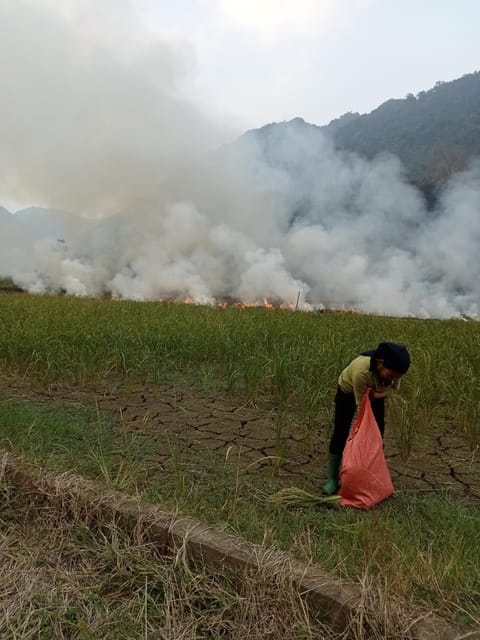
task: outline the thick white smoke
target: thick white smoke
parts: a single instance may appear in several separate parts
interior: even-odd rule
[[[224,133],[187,98],[190,52],[148,36],[128,2],[115,4],[122,27],[107,39],[97,38],[88,4],[68,3],[62,16],[50,11],[48,2],[5,0],[0,7],[0,71],[3,82],[0,124],[0,195],[29,200],[78,214],[47,210],[24,211],[14,215],[0,208],[0,272],[31,292],[60,291],[80,296],[109,294],[130,299],[185,299],[210,304],[232,298],[251,303],[280,302],[304,305],[354,308],[375,313],[423,316],[480,315],[480,262],[477,255],[480,237],[480,165],[474,163],[468,171],[453,178],[443,192],[435,211],[427,211],[420,193],[408,183],[398,160],[388,155],[371,161],[335,150],[332,143],[300,121],[268,128],[260,137],[249,133],[238,142],[213,152]]]
[[[145,25],[139,9],[143,3],[126,0],[105,0],[100,3],[88,0],[3,0],[0,4],[0,76],[2,83],[2,99],[0,105],[0,194],[22,201],[98,215],[115,212],[141,199],[147,200],[170,173],[224,139],[225,135],[192,101],[189,90],[194,66],[193,52],[187,43],[163,41]]]

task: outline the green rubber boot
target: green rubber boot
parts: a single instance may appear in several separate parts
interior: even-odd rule
[[[323,485],[323,492],[328,495],[332,495],[336,494],[339,488],[340,484],[339,479],[339,475],[342,457],[343,456],[339,455],[328,453],[328,466],[327,468],[328,478],[327,482]]]

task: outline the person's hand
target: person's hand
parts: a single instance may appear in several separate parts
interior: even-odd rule
[[[384,398],[387,396],[387,392],[378,392],[372,389],[370,393],[370,397],[374,399],[377,399]]]

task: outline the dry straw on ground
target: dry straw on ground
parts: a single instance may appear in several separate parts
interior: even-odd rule
[[[340,495],[325,496],[313,494],[306,491],[300,488],[294,487],[285,487],[272,495],[269,499],[273,504],[282,505],[289,507],[327,506],[335,506],[339,505],[340,499]]]
[[[143,518],[127,510],[122,518],[118,494],[97,494],[94,484],[69,474],[53,477],[31,468],[32,480],[27,482],[25,474],[9,467],[5,456],[2,479],[0,532],[0,637],[21,639],[76,638],[193,640],[201,638],[256,639],[328,640],[341,637],[345,640],[418,638],[437,637],[417,634],[418,620],[402,611],[401,607],[386,600],[366,574],[359,591],[360,599],[351,618],[341,634],[321,623],[321,613],[308,605],[308,594],[301,593],[295,580],[294,563],[286,556],[267,548],[258,547],[254,565],[243,569],[229,568],[227,562],[223,568],[200,567],[189,558],[187,541],[166,548],[153,536],[152,509]],[[125,496],[125,506],[132,502]],[[118,508],[112,509],[112,500]]]

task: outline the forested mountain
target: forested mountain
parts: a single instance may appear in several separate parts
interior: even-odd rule
[[[408,95],[403,99],[390,99],[368,114],[347,113],[322,127],[305,123],[299,117],[287,123],[268,125],[245,135],[255,135],[265,148],[265,157],[269,156],[268,143],[273,133],[272,127],[283,127],[308,128],[312,138],[322,132],[332,138],[337,148],[356,152],[365,157],[372,158],[385,150],[400,158],[411,181],[424,187],[444,182],[451,174],[466,167],[470,158],[480,154],[480,72],[476,71],[451,82],[439,82],[430,90]]]
[[[386,149],[401,159],[411,177],[417,182],[426,182],[442,180],[452,172],[463,168],[471,156],[480,155],[480,71],[450,82],[438,82],[430,91],[423,91],[416,95],[410,94],[405,99],[390,99],[367,115],[347,114],[331,122],[324,130],[332,135],[338,147],[355,151],[370,158]]]

